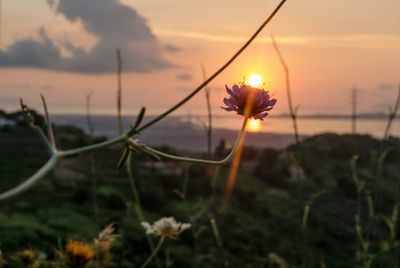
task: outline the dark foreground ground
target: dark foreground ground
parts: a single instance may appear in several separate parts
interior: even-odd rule
[[[229,166],[222,167],[217,177],[215,171],[206,166],[173,164],[155,165],[153,160],[140,155],[133,159],[133,172],[145,218],[151,222],[165,216],[173,216],[179,221],[192,223],[192,228],[182,234],[179,240],[168,240],[157,255],[163,267],[369,267],[399,267],[399,233],[398,208],[400,196],[400,140],[393,138],[383,142],[367,136],[324,134],[305,139],[299,145],[283,149],[245,147],[232,199],[225,208],[223,197]],[[108,267],[139,267],[150,253],[147,239],[137,217],[130,184],[124,171],[115,168],[122,151],[122,146],[115,146],[80,156],[63,160],[56,169],[25,193],[0,203],[0,236],[1,248],[8,267],[18,267],[14,259],[22,249],[32,249],[42,252],[41,258],[54,259],[56,250],[63,250],[68,239],[91,242],[106,224],[114,222],[121,237],[111,246],[112,260]],[[45,148],[36,135],[26,126],[20,125],[15,127],[1,127],[0,132],[0,191],[5,190],[20,183],[45,162],[48,157]],[[60,148],[73,148],[95,142],[80,130],[72,127],[57,127],[56,132]],[[175,151],[164,146],[163,150]],[[148,267],[156,267],[155,261]],[[36,267],[27,265],[20,267]]]

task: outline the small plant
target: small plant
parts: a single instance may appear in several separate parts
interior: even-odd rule
[[[140,268],[146,267],[156,255],[163,243],[166,238],[177,240],[182,232],[191,227],[191,224],[185,223],[181,223],[177,222],[173,217],[164,217],[153,223],[152,225],[147,222],[142,222],[141,225],[145,230],[147,234],[157,237],[159,237],[159,241],[157,245],[151,254],[148,258],[142,265]]]

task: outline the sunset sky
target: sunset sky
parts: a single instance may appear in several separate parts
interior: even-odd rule
[[[146,106],[149,114],[156,114],[171,106],[202,82],[201,64],[210,75],[225,62],[249,37],[279,2],[268,0],[204,0],[200,1],[172,0],[2,0],[0,71],[0,108],[9,111],[18,109],[18,98],[23,97],[26,103],[40,110],[40,92],[46,96],[50,110],[54,113],[70,113],[77,114],[85,112],[85,96],[92,91],[92,110],[98,114],[115,114],[116,78],[116,64],[115,49],[120,47],[124,63],[123,86],[123,110],[125,114],[136,113],[141,106]],[[385,112],[393,103],[400,78],[400,0],[302,0],[288,0],[284,7],[245,53],[240,56],[223,74],[211,83],[213,108],[216,113],[225,113],[220,107],[225,94],[224,85],[238,82],[253,73],[258,73],[263,77],[266,87],[278,100],[275,113],[287,112],[287,106],[283,70],[270,42],[270,35],[273,33],[290,68],[294,103],[300,105],[300,113],[350,113],[351,87],[356,86],[359,90],[359,110],[363,112]],[[205,94],[199,94],[177,113],[205,113]]]

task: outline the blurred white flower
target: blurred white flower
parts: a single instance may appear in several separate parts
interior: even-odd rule
[[[191,227],[191,224],[186,223],[182,223],[176,222],[176,220],[172,217],[164,217],[153,223],[153,225],[152,225],[147,222],[142,222],[141,224],[144,229],[145,229],[146,233],[151,235],[156,236],[168,237],[172,239],[178,239],[180,233],[187,229]]]

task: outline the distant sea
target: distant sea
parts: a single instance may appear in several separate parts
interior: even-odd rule
[[[206,147],[206,140],[202,124],[207,120],[207,116],[195,115],[190,115],[186,116],[170,116],[142,132],[139,137],[142,142],[152,145],[169,145],[182,150],[195,151],[204,151]],[[264,120],[259,132],[249,132],[246,137],[246,144],[260,147],[268,147],[283,148],[293,143],[292,121],[288,116],[282,115],[268,117]],[[351,121],[348,116],[340,115],[310,115],[298,118],[299,131],[303,138],[311,135],[328,132],[338,133],[342,134],[351,132]],[[213,148],[224,138],[228,144],[233,143],[240,128],[242,121],[241,117],[233,114],[227,115],[213,116]],[[356,122],[356,130],[358,134],[368,134],[376,137],[381,138],[387,123],[387,117],[383,115],[362,115]],[[94,134],[97,136],[105,136],[109,138],[117,136],[117,120],[115,116],[103,115],[93,115],[92,122],[95,130]],[[54,123],[60,125],[74,125],[88,132],[88,123],[86,115],[52,115],[51,117]],[[391,135],[400,136],[400,121],[397,117],[393,124],[391,130]],[[135,118],[130,116],[123,116],[124,129],[128,130],[130,125],[134,122]],[[154,117],[150,116],[144,119],[144,122],[151,120]]]

